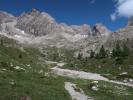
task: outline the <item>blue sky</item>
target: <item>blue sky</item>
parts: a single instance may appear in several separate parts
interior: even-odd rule
[[[114,0],[0,0],[0,10],[2,11],[6,11],[16,16],[20,15],[22,12],[26,12],[32,10],[30,9],[35,8],[41,11],[44,11],[48,13],[52,16],[58,21],[56,22],[63,22],[70,25],[75,25],[88,24],[92,26],[97,23],[102,23],[108,27],[110,29],[114,31],[119,28],[125,26],[127,23],[127,18],[121,17],[114,21],[112,21],[110,15],[115,12],[116,8],[115,7],[116,3],[112,1]]]

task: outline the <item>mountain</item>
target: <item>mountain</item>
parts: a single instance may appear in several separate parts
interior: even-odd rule
[[[105,26],[101,23],[96,24],[93,26],[91,26],[86,24],[82,25],[68,25],[64,23],[58,23],[52,16],[45,12],[41,12],[35,9],[33,9],[29,12],[25,13],[25,12],[20,15],[21,16],[15,17],[12,15],[5,12],[1,12],[0,17],[0,26],[1,34],[10,37],[8,38],[12,38],[22,43],[28,44],[32,44],[38,46],[56,47],[61,48],[76,49],[79,51],[80,51],[86,55],[86,52],[90,52],[92,50],[98,51],[101,46],[102,45],[104,45],[108,50],[108,48],[111,49],[113,44],[117,41],[120,40],[132,39],[133,37],[133,25],[132,27],[133,19],[132,21],[133,18],[130,19],[127,26],[116,31],[117,32],[112,32]]]
[[[111,32],[105,26],[101,24],[97,24],[93,27],[91,29],[91,26],[86,24],[78,26],[79,25],[68,25],[64,23],[59,23],[52,17],[48,14],[44,12],[41,12],[35,9],[32,9],[32,11],[28,13],[24,13],[17,18],[17,24],[14,26],[17,28],[24,31],[24,32],[34,36],[36,37],[29,43],[37,43],[49,46],[63,47],[70,48],[86,48],[86,45],[91,44],[94,42],[98,42],[103,40],[103,38],[107,38]],[[99,43],[103,44],[101,42]],[[97,38],[99,39],[94,39]],[[94,44],[95,45],[96,43]]]
[[[24,13],[17,18],[17,22],[16,27],[20,29],[25,31],[27,33],[34,34],[32,35],[39,36],[49,34],[53,32],[57,32],[59,31],[58,28],[56,21],[49,15],[46,13],[42,12],[42,13],[35,9],[32,9],[32,11],[28,13]]]

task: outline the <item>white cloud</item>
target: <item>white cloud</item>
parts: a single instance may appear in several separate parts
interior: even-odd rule
[[[133,16],[133,0],[114,0],[115,3],[116,1],[116,6],[115,4],[116,8],[116,9],[114,13],[112,15],[111,13],[111,18],[113,21],[120,17],[124,17],[131,18],[129,17]]]

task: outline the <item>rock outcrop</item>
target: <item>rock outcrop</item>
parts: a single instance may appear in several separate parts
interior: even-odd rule
[[[128,22],[128,26],[133,26],[133,17],[131,17]]]
[[[112,32],[106,28],[103,24],[99,23],[100,24],[96,24],[92,29],[92,35],[95,36],[107,36]]]

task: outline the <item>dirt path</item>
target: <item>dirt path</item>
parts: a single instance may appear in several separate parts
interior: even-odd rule
[[[62,76],[65,76],[73,78],[79,78],[83,79],[96,80],[102,80],[107,81],[108,79],[104,77],[99,74],[92,73],[80,71],[71,70],[67,69],[62,69],[57,67],[53,67],[55,68],[52,68],[52,72],[55,74]]]
[[[65,89],[68,91],[72,98],[72,100],[94,100],[92,98],[85,95],[82,89],[77,87],[76,84],[74,84],[69,82],[65,82]]]
[[[133,87],[133,84],[127,83],[125,83],[118,81],[109,80],[108,82],[117,84],[121,85],[130,86],[128,87]]]
[[[133,87],[133,84],[127,83],[125,83],[117,81],[110,80],[104,77],[99,74],[87,72],[79,71],[71,70],[67,69],[63,69],[56,67],[52,68],[51,68],[53,73],[61,76],[65,76],[73,78],[87,79],[90,80],[98,80],[107,81],[108,82],[117,84],[122,85]]]

